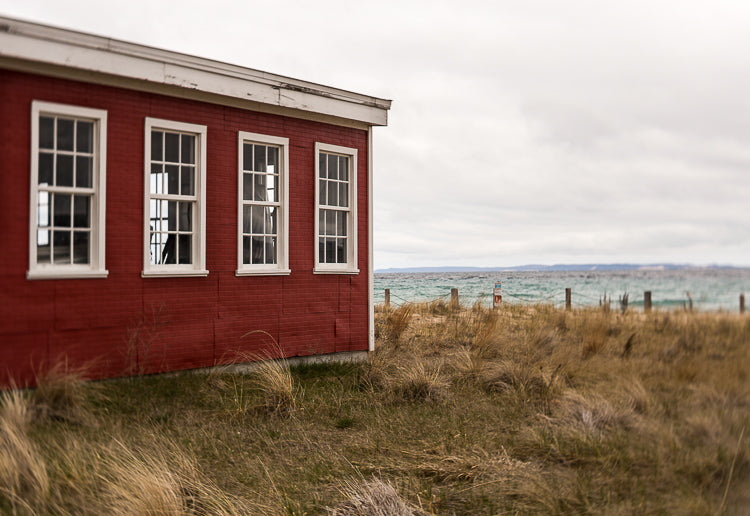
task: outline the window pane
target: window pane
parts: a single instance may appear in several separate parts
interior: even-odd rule
[[[54,214],[53,216],[54,226],[59,227],[71,227],[71,195],[52,194],[54,205]]]
[[[37,199],[38,204],[37,217],[37,222],[39,227],[50,227],[50,205],[49,207],[50,193],[43,191],[39,191]]]
[[[196,136],[183,134],[181,137],[181,163],[194,164],[195,162],[195,144]]]
[[[57,118],[57,150],[74,151],[74,121],[70,119]]]
[[[266,182],[266,174],[254,174],[254,192],[256,201],[267,201]]]
[[[278,186],[278,176],[270,174],[266,176],[267,186],[266,193],[267,191],[267,200],[271,202],[278,202],[279,198],[277,184]]]
[[[38,230],[37,235],[37,263],[50,263],[50,230]]]
[[[179,162],[179,134],[166,132],[164,134],[165,138],[165,142],[164,146],[165,150],[165,161],[170,162]]]
[[[78,264],[85,264],[89,263],[90,233],[88,232],[80,232],[76,231],[73,236],[73,263]]]
[[[247,236],[243,236],[243,264],[251,264],[251,238]]]
[[[173,201],[162,201],[163,203],[167,203],[168,223],[168,231],[177,231],[177,202]]]
[[[165,165],[166,194],[170,194],[179,195],[179,166],[175,165]]]
[[[319,210],[318,232],[318,235],[322,235],[325,234],[325,210]]]
[[[265,226],[266,234],[270,234],[275,235],[277,232],[277,209],[274,207],[265,207],[266,217],[266,222]]]
[[[160,131],[152,131],[151,136],[151,160],[156,161],[163,161],[163,139],[164,133]]]
[[[336,235],[336,212],[331,210],[325,210],[325,235]]]
[[[326,254],[326,263],[336,263],[336,257],[335,253],[336,239],[334,238],[325,238]]]
[[[243,146],[243,170],[248,171],[252,171],[253,162],[252,158],[253,150],[253,145],[246,142]]]
[[[339,179],[341,180],[348,181],[349,177],[348,170],[349,165],[348,164],[349,158],[341,155],[338,159],[339,163]]]
[[[161,233],[155,232],[151,232],[150,237],[150,264],[156,264],[161,263]]]
[[[336,236],[348,236],[347,229],[347,212],[338,211],[336,212],[337,222],[337,231]]]
[[[155,194],[159,194],[163,193],[163,166],[160,164],[151,164],[150,187],[150,193]]]
[[[252,189],[253,175],[248,173],[243,173],[243,200],[252,200]]]
[[[162,234],[163,248],[161,257],[162,263],[167,264],[176,264],[176,254],[177,240],[176,242],[177,234],[171,233],[166,235],[166,240],[165,238],[165,234]]]
[[[86,196],[74,196],[74,202],[73,225],[78,228],[90,228],[90,197]]]
[[[263,222],[264,212],[264,206],[252,206],[252,211],[251,232],[254,234],[264,234],[264,226]]]
[[[181,169],[181,195],[194,195],[194,187],[195,167],[189,166],[182,166]]]
[[[243,233],[251,233],[251,212],[252,206],[243,206]]]
[[[41,116],[39,120],[39,149],[54,149],[54,118]]]
[[[150,231],[155,232],[162,231],[161,223],[161,219],[159,215],[160,211],[160,202],[154,199],[150,199]]]
[[[252,236],[251,239],[252,243],[251,243],[252,261],[253,264],[264,264],[264,256],[265,252],[264,247],[265,243],[264,241],[264,237],[260,236]]]
[[[327,176],[327,165],[326,154],[320,152],[319,157],[319,174],[321,178],[326,178]]]
[[[338,189],[337,187],[338,183],[333,181],[328,181],[327,187],[328,205],[331,206],[338,206]]]
[[[57,154],[57,171],[56,186],[73,186],[73,155],[63,155]]]
[[[319,183],[319,204],[324,205],[328,204],[327,203],[327,181],[325,180],[320,180]]]
[[[77,152],[93,153],[93,122],[77,121],[76,150]]]
[[[276,147],[267,147],[267,173],[279,173],[278,164],[279,149]]]
[[[70,231],[53,231],[53,246],[54,264],[70,264]]]
[[[266,172],[266,147],[261,145],[255,145],[253,171],[258,172]]]
[[[53,154],[47,153],[39,153],[38,172],[38,183],[42,184],[53,185]]]
[[[179,234],[179,264],[188,264],[192,263],[192,236],[188,234]]]
[[[337,169],[338,161],[335,156],[329,155],[328,158],[328,179],[338,179],[338,174]]]
[[[336,240],[337,244],[336,251],[336,259],[337,263],[347,263],[347,238],[340,238]]]
[[[265,237],[265,263],[269,264],[273,264],[277,263],[276,256],[276,237]]]
[[[179,231],[192,231],[192,203],[188,202],[179,202]]]
[[[318,261],[321,263],[325,263],[325,238],[320,237],[322,238],[319,238],[319,248],[318,250],[319,254]]]
[[[93,161],[91,157],[77,156],[76,159],[76,186],[82,188],[90,188],[92,185],[92,163]]]
[[[349,207],[348,190],[348,183],[338,183],[339,193],[339,206],[345,207]]]

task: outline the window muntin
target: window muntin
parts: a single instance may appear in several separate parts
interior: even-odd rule
[[[32,146],[30,248],[29,278],[60,277],[103,277],[108,273],[104,268],[104,220],[107,111],[35,101],[32,104]]]
[[[359,272],[356,268],[356,169],[357,149],[316,143],[316,249],[315,272],[337,272],[354,273]]]
[[[205,141],[206,127],[197,125],[147,118],[145,135],[146,187],[146,215],[144,265],[144,275],[206,275],[205,266],[205,209],[203,203],[205,187]]]
[[[289,274],[287,252],[287,232],[288,228],[286,208],[288,196],[287,192],[288,178],[288,139],[240,131],[238,151],[239,156],[238,163],[239,174],[238,179],[238,275],[249,274]]]

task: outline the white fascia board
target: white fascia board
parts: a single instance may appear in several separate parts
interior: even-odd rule
[[[160,85],[166,85],[225,97],[229,99],[247,101],[356,121],[369,125],[387,125],[387,114],[391,101],[216,61],[68,30],[0,17],[0,57],[73,69],[87,72],[103,74]]]

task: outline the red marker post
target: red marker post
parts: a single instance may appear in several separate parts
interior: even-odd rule
[[[493,308],[497,307],[498,305],[502,304],[502,289],[501,282],[495,282],[494,290],[493,295]]]

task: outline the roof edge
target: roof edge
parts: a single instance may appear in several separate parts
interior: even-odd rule
[[[387,125],[387,114],[392,101],[213,60],[62,28],[0,16],[0,57],[65,67],[88,72],[99,73],[162,85],[173,86],[220,96],[252,102],[357,121],[369,125]]]

